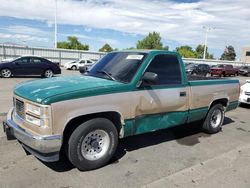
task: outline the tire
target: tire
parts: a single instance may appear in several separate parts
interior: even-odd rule
[[[118,135],[117,130],[113,123],[109,120],[105,118],[96,118],[85,122],[76,128],[73,132],[69,139],[68,143],[67,154],[70,162],[81,171],[91,170],[102,167],[108,163],[114,154],[116,150],[118,142]]]
[[[77,70],[77,67],[75,65],[71,67],[71,70]]]
[[[250,71],[248,74],[247,72],[247,77],[250,77]]]
[[[6,78],[10,78],[12,74],[11,70],[7,68],[5,68],[1,70],[0,73],[1,77]]]
[[[211,72],[211,77],[213,77],[213,74]]]
[[[212,134],[219,132],[222,129],[222,125],[224,120],[225,115],[225,111],[223,105],[221,104],[214,104],[209,110],[206,117],[204,122],[202,126],[203,131],[207,133]]]
[[[52,70],[50,69],[48,69],[44,71],[43,76],[43,77],[48,78],[49,78],[53,77],[54,74]]]

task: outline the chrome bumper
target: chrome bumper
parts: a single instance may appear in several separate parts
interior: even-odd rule
[[[62,137],[61,135],[57,135],[41,136],[34,135],[17,125],[12,119],[12,117],[13,109],[11,109],[8,114],[7,117],[6,122],[3,123],[4,129],[6,133],[6,134],[10,134],[15,137],[18,141],[20,141],[23,146],[27,151],[43,161],[50,162],[59,160],[59,153],[62,143]]]

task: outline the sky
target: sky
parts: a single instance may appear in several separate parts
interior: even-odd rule
[[[169,46],[170,50],[174,50],[177,46],[184,45],[195,47],[199,44],[204,44],[205,36],[205,30],[203,26],[213,28],[208,33],[208,51],[218,57],[223,53],[225,46],[230,45],[234,46],[237,53],[237,58],[240,58],[243,46],[250,46],[250,0],[147,0],[57,0],[58,41],[65,41],[68,36],[77,36],[82,43],[89,44],[91,51],[96,51],[108,42],[113,48],[123,49],[136,46],[136,42],[142,39],[150,32],[156,31],[160,33],[164,46]],[[46,47],[53,48],[54,44],[54,20],[56,0],[0,0],[0,43],[12,43],[38,47]]]

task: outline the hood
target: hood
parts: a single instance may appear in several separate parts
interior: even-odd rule
[[[65,100],[73,99],[90,96],[99,95],[117,90],[127,85],[122,83],[110,80],[99,78],[89,76],[85,76],[81,75],[82,76],[77,76],[59,77],[44,79],[32,81],[25,82],[16,86],[14,93],[16,95],[31,101],[43,104],[49,104]]]
[[[244,91],[250,92],[250,80],[248,80],[248,82],[241,86],[241,89]]]

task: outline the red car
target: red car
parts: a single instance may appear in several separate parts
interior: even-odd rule
[[[215,67],[211,68],[211,76],[216,75],[221,76],[219,77],[224,76],[224,77],[227,76],[232,76],[230,75],[238,76],[239,74],[239,69],[235,68],[231,65],[226,65],[220,64],[222,65],[219,65]]]

